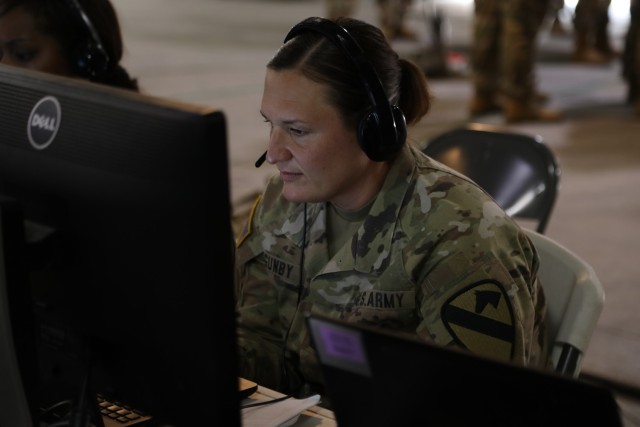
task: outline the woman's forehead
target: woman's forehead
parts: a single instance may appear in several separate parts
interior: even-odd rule
[[[294,70],[268,70],[265,79],[265,83],[263,97],[263,104],[264,102],[282,107],[301,108],[314,108],[329,107],[326,95],[327,89],[325,85],[314,81],[306,77],[298,71]]]

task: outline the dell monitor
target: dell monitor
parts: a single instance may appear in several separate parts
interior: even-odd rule
[[[0,376],[12,371],[11,382],[2,386],[23,392],[15,401],[17,416],[39,426],[44,418],[68,416],[88,419],[97,426],[102,422],[95,417],[98,395],[141,409],[156,425],[215,425],[224,418],[226,425],[240,425],[233,285],[233,238],[231,229],[226,122],[221,110],[185,104],[69,78],[0,66],[0,289],[0,308],[7,308],[0,318],[0,346],[10,344],[13,349],[0,356]],[[6,402],[0,404],[0,425],[12,416]]]

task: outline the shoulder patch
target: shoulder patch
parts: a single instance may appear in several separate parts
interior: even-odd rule
[[[251,233],[252,229],[253,218],[258,205],[263,195],[258,195],[252,207],[248,218],[237,240],[236,245],[237,248],[241,246],[242,244]]]
[[[441,316],[445,326],[457,343],[475,353],[482,355],[496,357],[503,360],[511,360],[514,348],[515,330],[513,311],[510,299],[502,285],[494,281],[482,281],[469,286],[452,296],[443,306],[441,310]]]

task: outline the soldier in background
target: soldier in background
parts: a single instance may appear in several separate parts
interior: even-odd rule
[[[556,121],[562,118],[562,114],[554,110],[543,108],[542,104],[546,100],[547,96],[538,92],[536,85],[535,62],[537,50],[536,41],[537,35],[549,8],[549,0],[476,0],[475,5],[471,59],[474,93],[469,106],[469,112],[471,117],[501,110],[508,124],[526,121]]]
[[[623,65],[623,76],[627,84],[627,102],[634,105],[636,115],[640,118],[640,0],[631,0],[630,7],[630,24],[627,31],[622,59]]]
[[[326,0],[326,16],[330,19],[335,19],[341,17],[348,17],[353,15],[358,4],[358,0]]]
[[[611,0],[579,0],[576,6],[573,20],[575,33],[573,59],[578,62],[597,63],[605,63],[611,61],[615,55],[614,51],[610,43],[608,31],[609,18],[608,11]]]
[[[0,0],[0,63],[13,66],[54,74],[85,79],[112,86],[139,91],[137,79],[131,78],[121,63],[124,47],[117,13],[109,0]]]
[[[408,10],[412,3],[412,0],[376,0],[378,11],[380,26],[386,37],[391,40],[400,38],[414,40],[418,37],[415,32],[406,26],[405,21]],[[340,17],[349,17],[353,15],[358,5],[358,0],[326,0],[327,13],[326,16],[330,19],[334,19]]]
[[[324,392],[322,374],[304,321],[312,313],[388,330],[399,335],[466,349],[474,353],[527,366],[548,367],[544,293],[537,279],[539,259],[525,232],[476,184],[431,159],[406,140],[406,127],[421,121],[430,108],[430,94],[424,73],[414,63],[399,57],[378,28],[358,20],[310,18],[294,26],[267,67],[261,113],[269,128],[269,141],[265,159],[279,170],[258,198],[243,233],[237,238],[236,279],[240,376],[293,396]],[[363,51],[356,55],[355,42]]]
[[[413,40],[417,39],[417,34],[406,25],[405,20],[408,10],[412,3],[412,0],[376,0],[379,10],[380,22],[381,28],[385,35],[389,40],[398,39],[404,39]]]

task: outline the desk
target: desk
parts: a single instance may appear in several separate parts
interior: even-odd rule
[[[295,427],[337,427],[333,412],[318,406],[314,406],[302,412],[295,423],[289,425]],[[267,388],[259,386],[258,391],[251,396],[246,400],[257,401],[265,401],[279,398],[284,396],[283,394]]]

